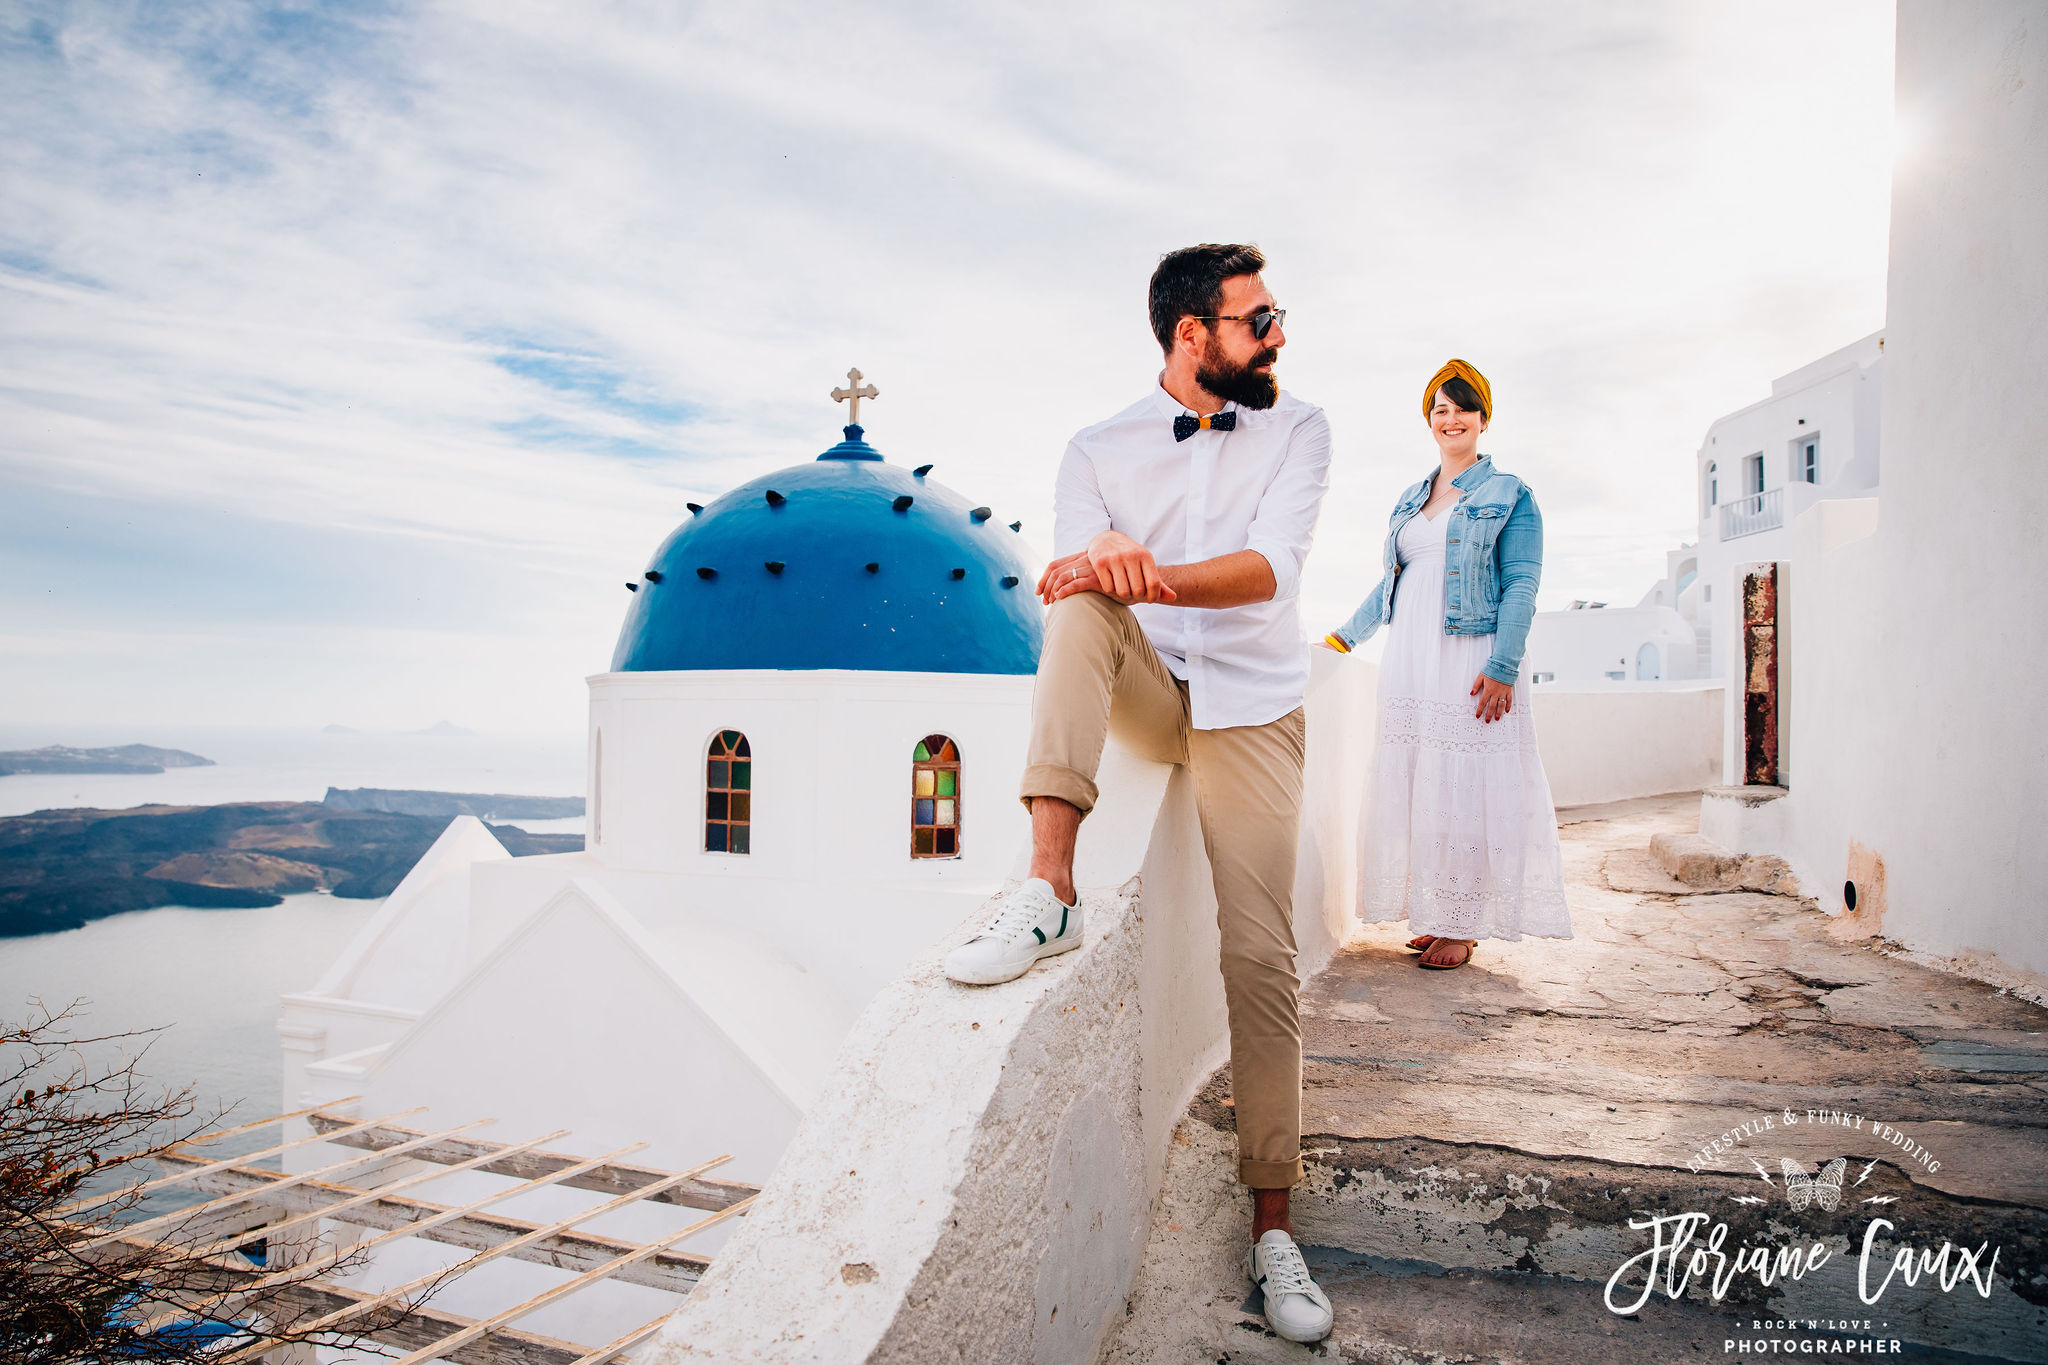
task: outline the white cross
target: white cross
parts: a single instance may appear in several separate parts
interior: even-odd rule
[[[863,374],[856,367],[847,371],[848,387],[836,388],[829,395],[837,401],[849,401],[849,425],[858,425],[858,409],[862,399],[873,399],[879,397],[879,390],[871,383],[862,385]]]

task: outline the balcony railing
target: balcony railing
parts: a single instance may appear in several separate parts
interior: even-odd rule
[[[1724,504],[1721,508],[1721,539],[1729,540],[1778,528],[1783,524],[1783,499],[1785,490],[1781,487]]]

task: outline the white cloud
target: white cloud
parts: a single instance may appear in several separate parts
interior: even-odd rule
[[[1469,5],[659,6],[474,3],[344,13],[324,7],[45,5],[12,20],[0,56],[0,488],[61,490],[80,511],[141,503],[202,538],[211,511],[325,529],[378,556],[399,536],[448,547],[525,609],[523,666],[569,683],[602,665],[628,577],[680,514],[680,503],[827,445],[841,417],[823,395],[854,362],[880,383],[871,439],[1046,536],[1051,468],[1070,431],[1129,402],[1157,366],[1142,314],[1143,281],[1159,251],[1198,239],[1258,239],[1292,315],[1284,382],[1332,412],[1339,467],[1305,591],[1316,621],[1347,610],[1369,584],[1387,504],[1433,458],[1418,412],[1422,379],[1454,352],[1489,371],[1502,409],[1488,447],[1537,485],[1550,535],[1545,597],[1634,600],[1692,521],[1691,454],[1711,418],[1763,395],[1769,379],[1882,323],[1892,18],[1886,4]],[[197,593],[160,629],[243,633],[237,663],[279,684],[236,689],[277,720],[324,720],[259,646],[272,625],[234,618]],[[6,682],[6,706],[65,704],[95,715],[125,703],[98,645],[38,650],[34,699]],[[397,632],[321,657],[362,691],[418,686],[419,635]],[[127,619],[112,587],[69,598],[92,631]],[[162,703],[205,711],[221,695],[198,662]],[[0,599],[10,618],[48,620],[31,583]],[[61,545],[37,558],[38,573],[62,573]]]

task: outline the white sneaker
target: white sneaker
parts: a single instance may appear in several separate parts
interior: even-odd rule
[[[1272,1330],[1283,1339],[1299,1343],[1313,1343],[1329,1336],[1333,1326],[1333,1311],[1329,1298],[1312,1279],[1300,1251],[1287,1232],[1274,1228],[1263,1235],[1247,1252],[1246,1267],[1248,1275],[1264,1292],[1264,1314]]]
[[[1019,977],[1039,959],[1078,948],[1082,940],[1082,914],[1078,902],[1071,907],[1060,902],[1048,882],[1034,877],[1000,898],[998,912],[984,932],[947,955],[943,966],[953,981],[969,984],[997,984]]]

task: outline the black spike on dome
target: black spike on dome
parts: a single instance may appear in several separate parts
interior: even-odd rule
[[[934,466],[928,463],[917,467],[912,472],[914,477],[922,478],[926,476]]]
[[[767,504],[771,507],[780,507],[786,503],[787,498],[779,492],[771,489],[766,491],[764,495]]]
[[[706,567],[699,567],[696,571],[698,578],[705,580],[710,580],[716,576],[716,570],[708,566]]]
[[[955,581],[963,579],[966,575],[966,568],[957,567],[951,570],[951,576]]]
[[[899,512],[907,511],[913,505],[914,499],[911,495],[901,495],[893,500],[892,507]]]
[[[987,505],[972,509],[970,513],[971,519],[978,524],[986,521],[992,517],[992,511]]]
[[[866,572],[870,574],[878,574],[880,566],[878,562],[868,562],[864,567]]]
[[[780,575],[786,566],[783,561],[769,560],[771,561],[765,561],[764,566],[771,575]]]
[[[1014,532],[1021,532],[1022,524],[1021,520],[1010,523],[1009,528]]]
[[[662,572],[652,569],[645,571],[644,576],[649,583],[660,583],[663,578]]]
[[[703,505],[693,502],[686,502],[686,507],[692,515],[700,514],[703,509]]]
[[[638,592],[639,584],[628,581],[624,585],[628,591]]]
[[[1015,575],[1003,575],[999,581],[1002,587],[1006,589],[1014,588],[1020,581]]]

